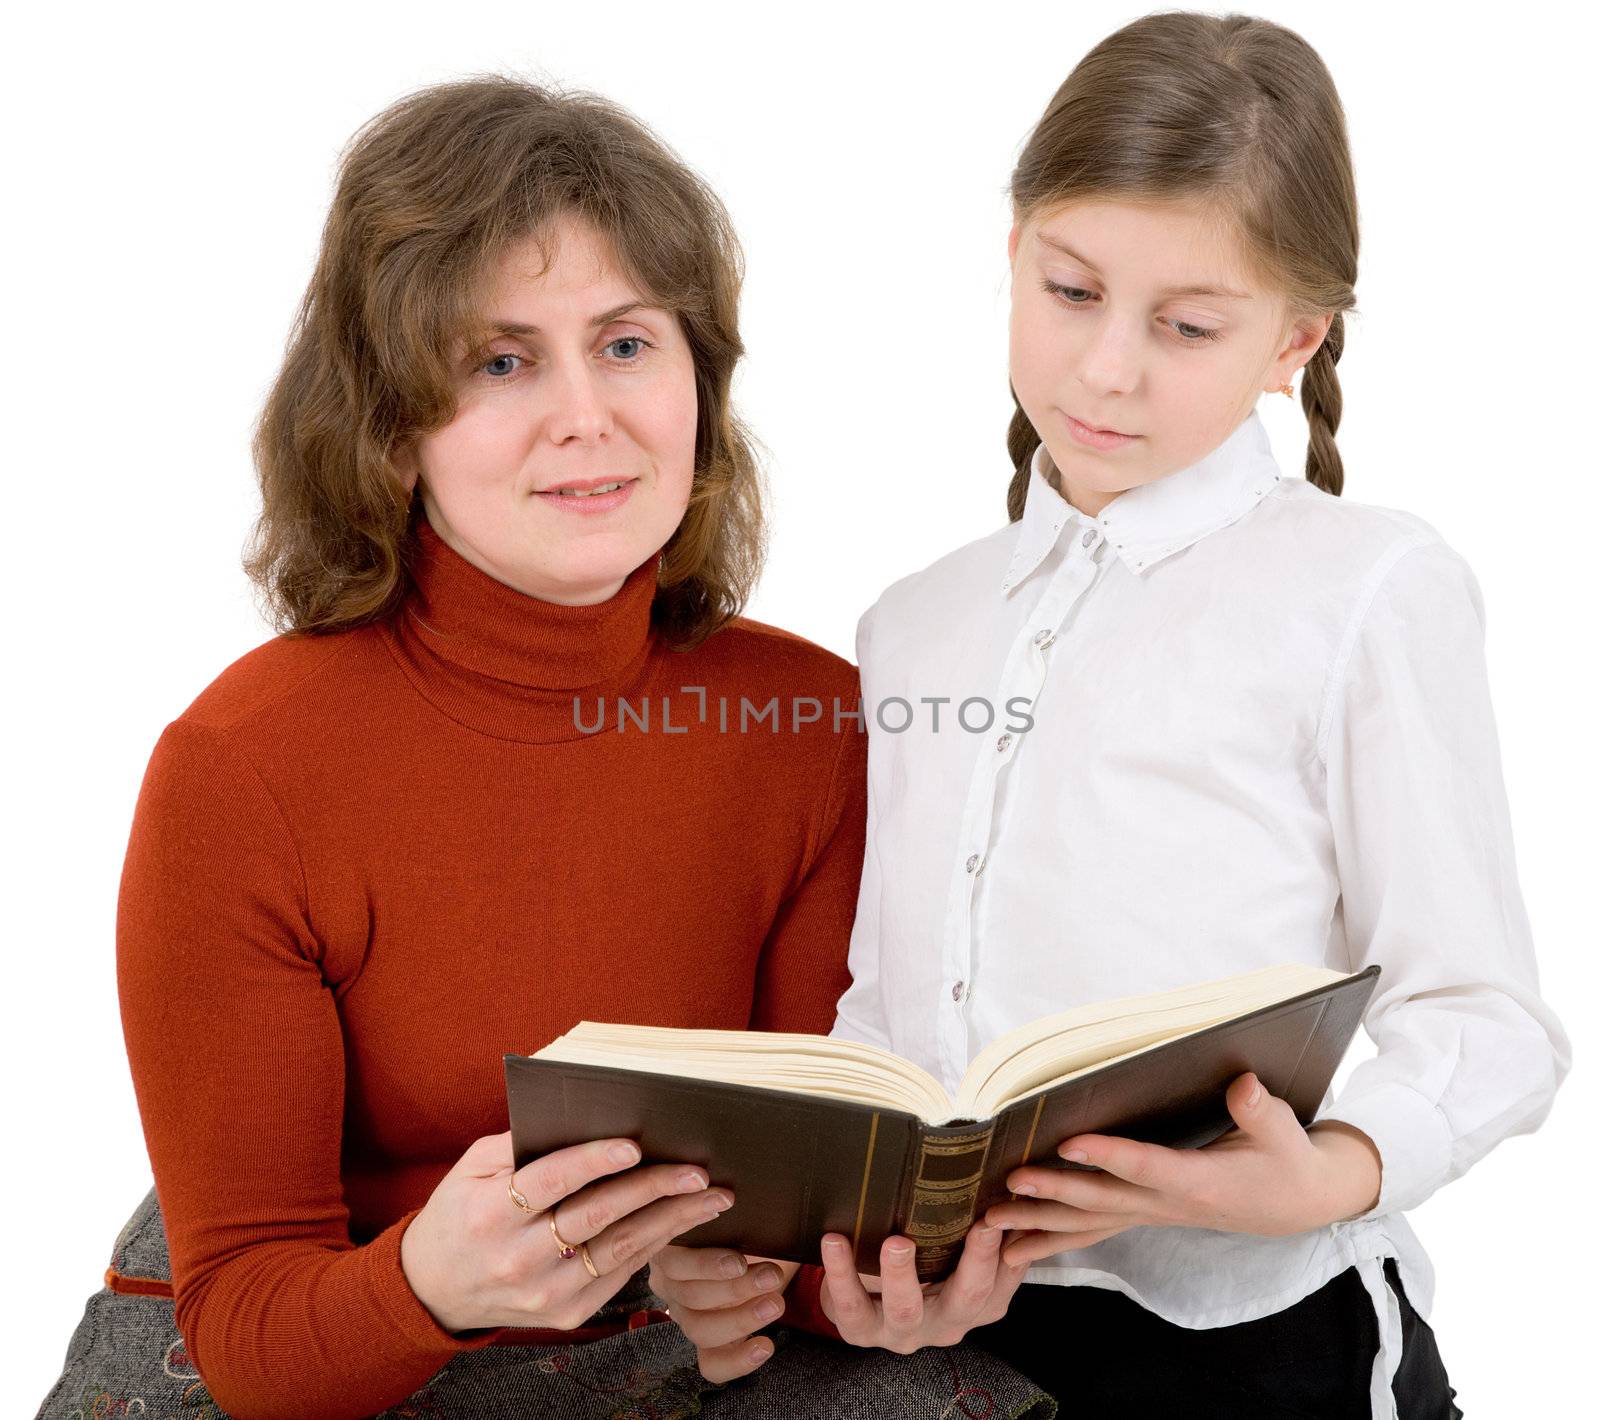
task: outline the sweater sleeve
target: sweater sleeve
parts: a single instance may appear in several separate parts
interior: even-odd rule
[[[781,905],[761,951],[749,1029],[827,1034],[838,999],[848,984],[847,954],[861,873],[866,817],[866,737],[860,722],[841,718],[851,706],[841,703],[837,746],[815,847],[801,879]]]
[[[141,785],[120,882],[116,950],[119,1001],[135,1091],[168,1237],[177,1325],[216,1404],[239,1420],[366,1417],[397,1403],[430,1379],[455,1353],[490,1343],[497,1331],[444,1332],[412,1291],[401,1266],[400,1243],[412,1212],[360,1247],[353,1243],[339,1175],[346,1059],[334,997],[322,973],[296,840],[268,786],[236,746],[220,732],[181,719],[168,725],[154,749]]]
[[[1544,1118],[1571,1059],[1567,1032],[1540,994],[1533,944],[1519,886],[1484,653],[1482,593],[1467,563],[1445,543],[1424,541],[1395,549],[1352,624],[1331,686],[1324,735],[1328,798],[1351,969],[1378,962],[1383,970],[1365,1019],[1378,1053],[1357,1067],[1323,1119],[1346,1121],[1368,1134],[1382,1157],[1381,1191],[1374,1208],[1350,1222],[1414,1207],[1508,1136],[1531,1130]]]

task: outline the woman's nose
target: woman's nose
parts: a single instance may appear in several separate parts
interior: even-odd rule
[[[585,443],[598,440],[611,432],[613,417],[602,373],[589,368],[586,362],[563,362],[552,370],[552,379],[546,383],[545,392],[549,402],[546,412],[552,442],[562,443],[572,440]]]

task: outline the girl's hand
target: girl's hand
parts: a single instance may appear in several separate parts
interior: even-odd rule
[[[774,1353],[771,1340],[753,1334],[779,1317],[784,1309],[783,1291],[800,1268],[796,1262],[748,1256],[729,1249],[667,1246],[651,1260],[650,1289],[667,1302],[673,1319],[697,1348],[699,1371],[710,1381],[725,1382],[754,1371]]]
[[[869,1294],[856,1270],[849,1241],[840,1234],[826,1234],[821,1244],[826,1279],[819,1294],[823,1312],[848,1342],[863,1347],[881,1347],[906,1355],[928,1345],[952,1345],[972,1328],[1000,1319],[1025,1275],[1028,1265],[1001,1259],[1001,1229],[978,1222],[967,1236],[957,1268],[947,1279],[924,1290],[916,1277],[914,1243],[902,1236],[890,1236],[880,1248],[880,1293]]]
[[[1027,1263],[1092,1244],[1132,1226],[1184,1226],[1274,1236],[1305,1232],[1366,1211],[1376,1204],[1381,1181],[1381,1158],[1362,1131],[1335,1121],[1303,1128],[1288,1103],[1267,1093],[1252,1073],[1235,1078],[1227,1092],[1227,1106],[1238,1130],[1201,1149],[1173,1149],[1116,1137],[1083,1134],[1063,1141],[1057,1152],[1074,1161],[1098,1165],[1104,1173],[1022,1167],[1006,1178],[1012,1192],[1036,1195],[1039,1201],[1007,1201],[988,1208],[985,1220],[1006,1229],[1038,1231],[1012,1239],[1005,1250],[1006,1263]]]
[[[715,1216],[732,1203],[724,1192],[710,1189],[704,1169],[678,1164],[653,1165],[610,1178],[640,1161],[639,1148],[629,1139],[604,1139],[543,1155],[514,1171],[510,1131],[477,1139],[446,1175],[401,1237],[401,1265],[413,1291],[442,1328],[448,1331],[500,1326],[572,1329],[581,1325],[672,1238]],[[592,1277],[579,1255],[563,1259],[549,1227],[553,1216],[562,1239],[574,1247],[584,1243],[599,1277]],[[512,1182],[535,1212],[525,1212],[509,1196],[507,1184]]]

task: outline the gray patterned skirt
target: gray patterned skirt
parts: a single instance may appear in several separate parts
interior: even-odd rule
[[[776,1352],[754,1375],[725,1384],[710,1383],[698,1372],[694,1348],[671,1321],[660,1321],[581,1344],[488,1346],[453,1357],[429,1382],[377,1420],[688,1420],[746,1420],[778,1416],[785,1420],[875,1417],[898,1420],[1054,1420],[1057,1403],[1014,1370],[975,1346],[927,1347],[911,1356],[851,1347],[792,1328],[768,1327]],[[188,1358],[170,1296],[113,1291],[109,1285],[92,1296],[69,1344],[62,1374],[37,1412],[37,1420],[108,1420],[137,1415],[149,1420],[227,1420]],[[125,1224],[113,1249],[110,1268],[122,1277],[171,1282],[166,1237],[153,1188]],[[590,1324],[620,1320],[641,1309],[661,1308],[642,1269]]]

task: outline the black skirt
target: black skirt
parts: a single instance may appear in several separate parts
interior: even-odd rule
[[[1106,1406],[1109,1412],[1134,1416],[1183,1416],[1187,1420],[1291,1420],[1295,1417],[1371,1417],[1370,1387],[1379,1334],[1372,1299],[1352,1267],[1294,1305],[1257,1320],[1217,1328],[1191,1329],[1164,1320],[1118,1291],[1098,1287],[1024,1283],[1003,1320],[971,1331],[965,1340],[981,1345],[1025,1374],[1060,1402],[1062,1416],[1074,1406]],[[1430,1326],[1411,1308],[1392,1258],[1383,1270],[1400,1306],[1404,1350],[1392,1387],[1400,1420],[1458,1420],[1460,1415]]]

